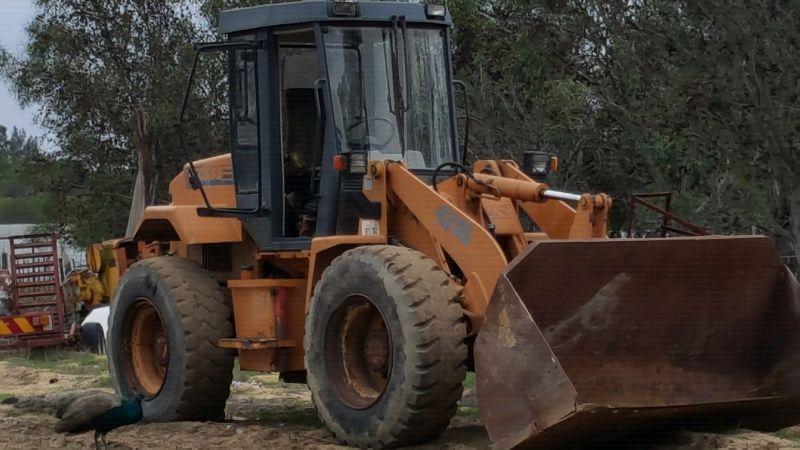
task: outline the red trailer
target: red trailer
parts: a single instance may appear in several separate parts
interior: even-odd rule
[[[58,345],[68,340],[68,328],[66,323],[64,299],[62,292],[59,253],[57,236],[53,234],[31,234],[33,235],[13,236],[8,238],[10,246],[10,261],[11,295],[5,315],[0,315],[0,349],[29,348]]]

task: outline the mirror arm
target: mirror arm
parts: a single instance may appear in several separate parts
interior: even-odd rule
[[[203,43],[195,45],[195,53],[192,68],[188,78],[176,125],[180,147],[183,148],[182,137],[179,128],[183,121],[199,59],[201,53],[225,50],[250,49],[255,50],[263,47],[263,43],[259,41],[223,41]],[[208,197],[193,161],[189,157],[188,170],[189,182],[192,189],[199,190],[205,204],[205,208],[198,208],[198,216],[219,216],[244,218],[246,217],[267,215],[269,211],[262,208],[262,192],[260,175],[259,180],[258,202],[255,208],[249,210],[237,208],[216,208],[211,206]]]
[[[466,85],[463,81],[459,80],[454,80],[453,84],[461,89],[464,100],[465,117],[464,134],[464,141],[461,162],[464,165],[468,164],[467,163],[469,136],[470,117],[469,102],[468,90]]]

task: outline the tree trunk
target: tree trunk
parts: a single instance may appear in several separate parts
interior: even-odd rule
[[[143,106],[141,100],[137,100],[133,108],[136,124],[136,131],[134,137],[134,145],[137,155],[138,170],[134,189],[126,232],[126,237],[132,238],[146,206],[154,204],[156,196],[157,180],[157,174],[155,168],[155,147],[148,123],[148,115]]]
[[[775,179],[774,193],[777,195],[774,226],[774,232],[778,249],[787,264],[796,274],[800,275],[800,186],[795,185],[792,173],[782,176],[775,176],[775,171],[771,171]]]
[[[790,236],[789,243],[790,251],[788,265],[792,268],[795,273],[800,275],[800,190],[795,190],[788,194],[789,196],[789,208],[790,206],[788,229]]]

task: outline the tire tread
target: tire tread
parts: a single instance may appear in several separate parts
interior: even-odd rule
[[[219,338],[232,336],[234,332],[227,297],[216,279],[196,262],[183,258],[171,256],[164,256],[139,261],[136,265],[144,266],[157,273],[168,287],[176,303],[185,337],[186,347],[185,377],[181,396],[175,411],[175,420],[216,420],[223,417],[233,375],[233,355],[231,351],[217,347],[216,342]]]
[[[436,438],[446,429],[457,408],[457,403],[461,398],[468,354],[465,316],[460,302],[459,291],[453,287],[448,276],[435,262],[416,250],[392,245],[361,246],[346,251],[324,270],[315,292],[328,283],[336,283],[333,268],[336,264],[351,259],[370,260],[383,266],[396,281],[403,293],[402,298],[395,298],[399,306],[417,318],[404,325],[406,332],[405,353],[412,360],[406,373],[407,401],[392,406],[401,409],[398,420],[389,427],[383,427],[379,436],[348,436],[331,427],[339,439],[351,446],[362,447],[395,447],[422,443]],[[335,419],[323,409],[316,408],[323,422],[330,424]],[[309,355],[309,344],[311,337],[307,335],[305,340],[306,354]],[[314,320],[311,312],[307,318],[306,330],[312,329],[308,321]]]

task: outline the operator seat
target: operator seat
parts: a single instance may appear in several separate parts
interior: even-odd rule
[[[284,218],[285,236],[294,236],[313,235],[316,215],[316,192],[312,192],[312,180],[321,162],[321,149],[314,149],[317,130],[317,110],[314,90],[310,88],[292,88],[286,90],[284,95],[286,120],[286,146],[284,174],[284,189],[286,205]]]

